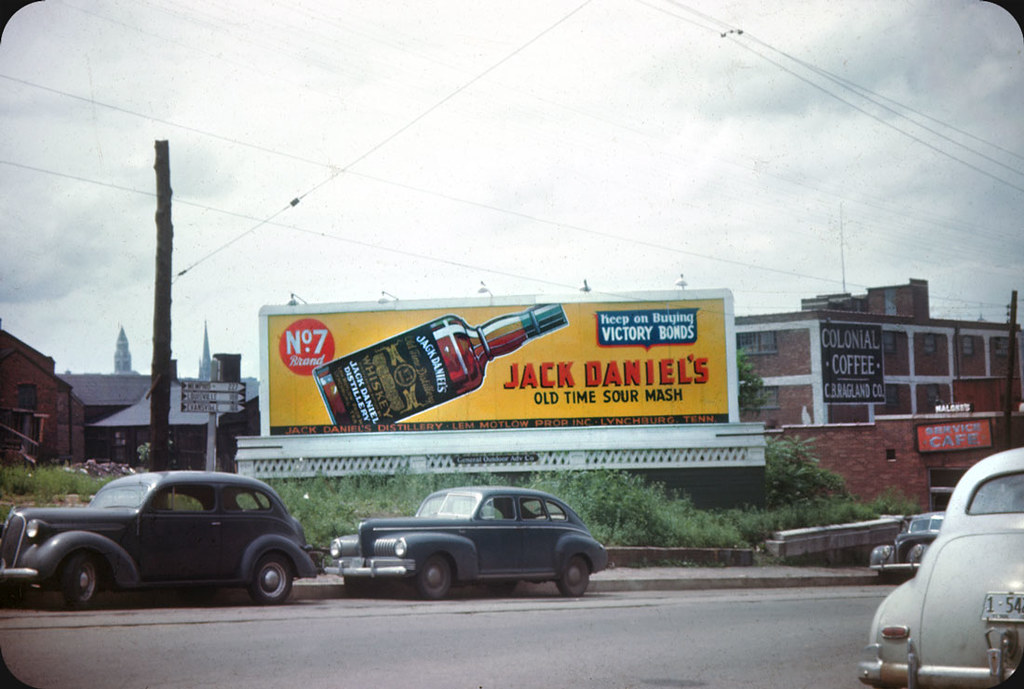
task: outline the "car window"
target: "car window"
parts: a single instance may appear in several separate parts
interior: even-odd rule
[[[520,499],[520,512],[522,520],[546,520],[547,516],[541,498],[524,497]]]
[[[480,511],[480,519],[489,520],[514,519],[514,500],[510,497],[502,496],[488,498],[482,505]]]
[[[213,486],[203,485],[182,485],[168,487],[160,489],[154,496],[152,504],[154,509],[162,511],[185,512],[212,511],[215,503]]]
[[[930,519],[916,519],[911,522],[909,530],[911,532],[918,532],[927,530],[929,527]]]
[[[444,495],[440,496],[432,496],[424,500],[417,512],[415,516],[422,517],[429,517],[437,515],[444,500]]]
[[[1012,474],[992,478],[979,486],[970,502],[967,513],[975,515],[1001,513],[1024,512],[1024,474]]]
[[[226,487],[223,492],[224,508],[229,511],[266,511],[271,509],[271,502],[269,497],[262,492],[254,489],[235,487]]]
[[[442,517],[446,517],[469,518],[473,513],[478,501],[478,497],[471,494],[455,493],[448,493],[445,497],[437,512],[437,516]]]
[[[561,521],[567,521],[568,519],[567,515],[560,505],[551,501],[546,501],[546,504],[549,515],[552,520]]]
[[[90,507],[103,508],[136,508],[140,506],[151,488],[150,484],[139,483],[102,489],[96,494],[90,503]]]

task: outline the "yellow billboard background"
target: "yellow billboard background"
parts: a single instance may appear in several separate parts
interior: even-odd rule
[[[621,302],[560,302],[569,324],[525,342],[517,351],[488,361],[482,386],[464,395],[393,424],[361,429],[379,431],[484,429],[489,428],[708,423],[729,422],[727,331],[723,298],[669,301]],[[272,434],[336,433],[344,429],[333,426],[310,369],[451,313],[476,327],[495,317],[526,310],[532,304],[317,313],[267,314],[267,362],[269,426]],[[692,343],[652,344],[641,339],[652,314],[695,310]],[[622,336],[602,343],[598,330],[605,325],[604,337]]]

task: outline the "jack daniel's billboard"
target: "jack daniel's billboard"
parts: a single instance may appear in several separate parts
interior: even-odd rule
[[[685,299],[647,299],[658,292],[606,302],[528,297],[463,300],[263,307],[260,326],[265,340],[263,362],[269,435],[297,435],[378,432],[701,424],[729,423],[735,410],[736,378],[731,294],[709,290]]]

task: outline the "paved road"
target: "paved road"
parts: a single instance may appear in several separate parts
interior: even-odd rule
[[[889,587],[845,587],[596,593],[577,600],[534,594],[498,599],[470,595],[438,602],[392,599],[301,600],[278,609],[224,604],[205,607],[154,607],[150,605],[76,613],[53,610],[0,610],[0,649],[13,674],[36,689],[76,687],[175,688],[404,687],[458,689],[591,687],[608,688],[756,687],[763,689],[804,687],[859,688],[854,669],[873,612]]]

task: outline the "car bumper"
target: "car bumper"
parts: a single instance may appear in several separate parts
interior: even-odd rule
[[[870,569],[880,572],[902,572],[911,573],[916,572],[920,565],[916,563],[874,563],[869,565]]]
[[[876,687],[890,687],[894,688],[911,687],[917,689],[987,689],[995,686],[1009,678],[1014,672],[1013,668],[1004,668],[1000,678],[994,668],[984,667],[945,666],[924,664],[919,666],[914,658],[908,658],[906,662],[883,661],[880,657],[880,644],[871,644],[864,648],[862,660],[858,663],[858,677],[862,683]]]
[[[343,558],[336,561],[334,566],[324,568],[326,573],[347,577],[388,578],[408,576],[416,571],[415,561],[410,559],[388,558]]]
[[[30,568],[9,568],[5,566],[0,561],[0,582],[11,581],[29,581],[37,579],[40,576],[38,570]]]

